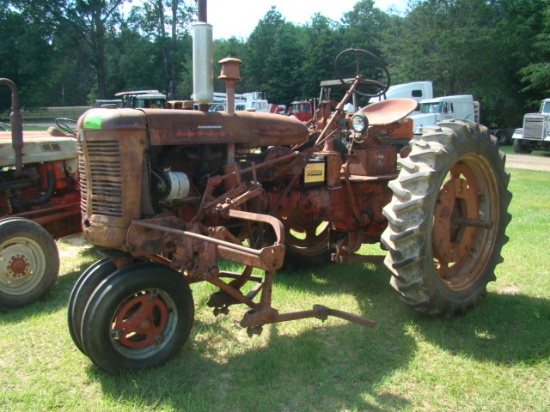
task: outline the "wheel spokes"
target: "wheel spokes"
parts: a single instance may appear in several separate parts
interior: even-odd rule
[[[458,290],[470,284],[479,276],[479,272],[471,268],[471,262],[479,260],[479,248],[485,246],[477,244],[487,237],[479,231],[491,230],[493,224],[484,214],[482,210],[484,203],[492,201],[491,196],[483,194],[481,188],[478,184],[470,167],[464,162],[459,162],[450,169],[448,179],[441,188],[434,211],[432,246],[435,267],[439,277],[449,288]],[[483,185],[488,182],[481,182]]]
[[[166,327],[168,320],[168,311],[166,305],[162,299],[157,296],[157,293],[151,291],[132,297],[120,307],[116,314],[112,332],[112,337],[118,340],[120,344],[133,349],[140,349],[159,342],[163,340],[163,333]]]

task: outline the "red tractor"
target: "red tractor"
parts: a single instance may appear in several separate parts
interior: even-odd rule
[[[27,304],[46,295],[54,285],[57,279],[59,267],[59,258],[56,244],[54,239],[81,232],[80,215],[80,194],[78,188],[78,166],[76,138],[68,123],[62,120],[57,121],[60,128],[52,127],[44,132],[23,132],[17,89],[14,83],[7,79],[0,79],[0,84],[8,86],[12,93],[12,108],[10,116],[11,131],[0,131],[0,237],[0,308],[9,308]]]
[[[413,136],[409,122],[410,146],[403,147],[392,139],[392,133],[407,123],[400,122],[418,105],[413,99],[392,99],[366,106],[348,119],[343,110],[354,94],[370,97],[381,95],[389,88],[389,72],[378,58],[365,50],[347,49],[335,58],[337,77],[348,90],[336,107],[325,101],[318,109],[311,129],[295,118],[266,113],[242,112],[208,112],[206,103],[196,110],[126,109],[91,109],[78,120],[78,135],[83,231],[89,241],[102,248],[105,256],[80,274],[69,299],[68,326],[75,345],[99,367],[110,373],[159,365],[174,357],[188,338],[195,314],[190,282],[209,282],[218,288],[207,303],[216,314],[225,314],[237,303],[247,306],[240,323],[252,335],[260,333],[266,324],[306,318],[334,316],[371,327],[375,323],[360,316],[319,305],[307,310],[281,314],[271,303],[275,272],[292,258],[302,263],[383,261],[391,272],[391,283],[405,304],[426,315],[452,316],[472,308],[494,278],[494,267],[502,261],[500,252],[507,239],[504,231],[511,218],[507,210],[511,198],[504,163],[505,159],[485,127],[469,121],[446,121],[421,136]],[[240,77],[236,59],[221,60],[229,100]],[[360,255],[361,245],[379,243],[387,252],[386,257]],[[220,258],[239,264],[242,270],[230,273],[219,266]]]

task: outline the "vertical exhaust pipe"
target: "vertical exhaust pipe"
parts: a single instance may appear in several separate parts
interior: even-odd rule
[[[192,25],[193,31],[193,92],[193,100],[198,103],[201,110],[208,110],[208,103],[213,102],[213,45],[212,26],[206,22],[207,18],[207,4],[206,0],[198,0],[198,22]]]
[[[207,21],[207,1],[205,0],[197,0],[198,4],[198,21],[201,22],[206,23]]]
[[[9,87],[12,93],[11,100],[12,105],[10,113],[10,121],[12,137],[12,145],[15,151],[16,165],[16,175],[20,175],[22,172],[22,167],[23,163],[22,159],[23,155],[22,151],[23,147],[23,134],[22,117],[19,102],[19,98],[17,88],[14,82],[5,78],[0,78],[0,83]]]

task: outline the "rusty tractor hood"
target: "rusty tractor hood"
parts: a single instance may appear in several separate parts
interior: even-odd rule
[[[235,143],[253,147],[261,146],[294,145],[305,142],[308,138],[308,129],[303,123],[296,119],[276,114],[239,111],[232,115],[226,112],[206,112],[191,110],[151,109],[110,109],[100,108],[89,110],[80,117],[77,127],[79,130],[94,129],[110,130],[119,129],[147,129],[151,146],[162,145],[190,145]]]

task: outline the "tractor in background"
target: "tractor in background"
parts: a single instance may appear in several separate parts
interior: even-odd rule
[[[73,128],[63,119],[57,120],[57,127],[51,127],[46,131],[23,131],[21,111],[16,85],[11,80],[2,78],[0,84],[10,87],[12,94],[12,107],[10,115],[10,131],[0,131],[0,308],[5,309],[25,305],[45,296],[52,288],[57,280],[59,268],[59,257],[55,239],[81,232],[80,215],[80,194],[78,186],[78,170],[77,143]]]

